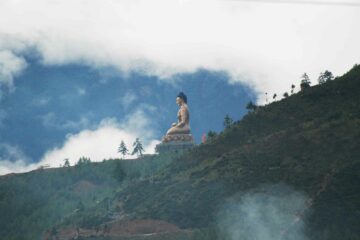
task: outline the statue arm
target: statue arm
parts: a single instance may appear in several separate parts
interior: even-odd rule
[[[187,110],[186,108],[182,108],[180,111],[181,121],[180,120],[176,126],[178,127],[182,127],[186,124],[187,118]]]

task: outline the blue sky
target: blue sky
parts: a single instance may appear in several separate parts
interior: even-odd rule
[[[113,68],[93,68],[76,64],[57,66],[44,66],[35,58],[26,58],[28,66],[22,73],[13,80],[17,83],[12,90],[4,89],[1,104],[1,108],[3,115],[0,127],[0,149],[1,159],[13,162],[20,160],[24,161],[23,168],[28,165],[40,162],[58,166],[64,158],[69,158],[73,164],[82,155],[90,157],[97,162],[107,157],[117,157],[116,148],[122,139],[130,146],[134,137],[139,137],[148,148],[148,152],[153,152],[153,146],[152,141],[159,140],[170,126],[172,122],[176,122],[178,107],[175,102],[176,96],[181,90],[187,94],[191,117],[190,123],[195,140],[199,143],[202,135],[210,130],[220,132],[223,128],[223,118],[227,113],[235,120],[240,119],[246,111],[245,106],[248,101],[256,101],[256,96],[252,89],[239,83],[229,83],[229,75],[225,72],[217,72],[200,69],[192,73],[176,74],[170,79],[160,79],[155,76],[148,76],[137,72],[133,72],[125,74]],[[89,143],[82,137],[76,140],[68,137],[89,131],[94,133],[107,126],[125,132],[116,134],[117,138],[108,137],[103,133],[104,139],[96,144],[92,138],[99,138],[99,135],[93,136],[87,135]],[[100,148],[105,145],[114,147],[109,154],[95,153],[86,148],[93,148],[93,144]],[[81,152],[75,149],[78,144],[82,144],[85,149]],[[74,146],[64,149],[68,142]],[[6,167],[10,168],[11,164],[7,163]]]
[[[265,92],[271,97],[275,92],[279,97],[295,83],[295,91],[299,90],[300,76],[306,71],[314,86],[320,73],[329,70],[336,76],[342,75],[355,64],[360,62],[360,30],[360,23],[359,4],[341,4],[336,0],[317,0],[315,5],[308,0],[260,1],[230,0],[96,0],[89,1],[77,0],[10,0],[0,2],[0,174],[30,170],[46,163],[57,168],[67,157],[73,165],[83,154],[95,161],[117,156],[116,149],[121,138],[129,145],[139,136],[143,141],[147,152],[151,152],[172,122],[176,121],[177,106],[174,101],[177,93],[182,90],[188,95],[191,115],[190,123],[197,143],[202,134],[210,130],[220,131],[225,113],[237,120],[245,113],[245,105],[250,99],[260,104],[265,104]]]

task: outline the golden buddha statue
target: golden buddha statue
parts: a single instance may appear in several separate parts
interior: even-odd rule
[[[162,141],[164,143],[172,141],[193,141],[193,137],[190,133],[190,126],[189,122],[190,118],[189,109],[187,103],[187,96],[182,92],[180,92],[177,97],[176,100],[177,105],[179,106],[179,110],[177,115],[178,119],[178,123],[173,123],[171,127],[163,138]]]
[[[189,112],[187,104],[187,98],[185,94],[181,92],[177,97],[176,100],[177,105],[180,107],[177,115],[178,119],[178,123],[173,123],[171,128],[167,131],[166,135],[177,134],[188,134],[190,133],[189,116]]]

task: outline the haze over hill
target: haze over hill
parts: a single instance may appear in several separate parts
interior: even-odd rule
[[[358,239],[360,235],[360,187],[358,183],[360,179],[360,65],[355,65],[349,72],[323,84],[310,87],[288,97],[264,106],[259,106],[221,132],[215,137],[189,151],[146,156],[134,161],[115,159],[94,163],[83,161],[72,167],[44,169],[20,174],[13,174],[0,177],[0,234],[3,239],[70,239],[79,236],[83,239],[262,239],[268,240],[283,239],[303,240],[308,239]]]

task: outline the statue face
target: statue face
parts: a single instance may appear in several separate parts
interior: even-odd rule
[[[182,105],[183,101],[184,100],[179,97],[177,97],[176,100],[177,105],[180,105],[178,106]]]

